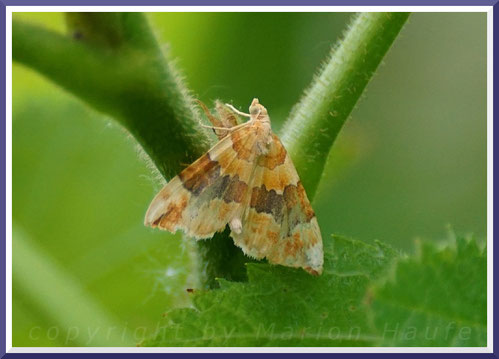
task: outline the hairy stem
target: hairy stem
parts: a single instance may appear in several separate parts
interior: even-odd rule
[[[379,64],[399,33],[408,18],[409,13],[360,13],[353,20],[343,40],[339,42],[317,76],[314,79],[303,97],[293,110],[289,118],[283,127],[282,139],[296,166],[304,186],[310,198],[314,197],[318,185],[329,153],[338,134],[360,97]]]
[[[144,15],[137,13],[75,13],[68,18],[72,33],[68,35],[59,34],[40,27],[13,20],[13,60],[36,70],[98,110],[114,117],[134,136],[165,178],[171,178],[187,163],[192,162],[209,147],[209,141],[205,131],[200,129],[198,116],[191,99],[171,64],[165,59]]]

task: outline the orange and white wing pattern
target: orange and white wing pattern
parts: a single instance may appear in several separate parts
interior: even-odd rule
[[[237,234],[234,230],[230,233],[236,244],[248,255],[257,259],[266,258],[272,263],[293,267],[300,267],[312,274],[322,274],[323,258],[322,238],[316,217],[290,157],[279,139],[275,134],[271,134],[271,140],[267,154],[258,157],[255,170],[250,182],[249,202],[245,209],[241,220],[242,228]]]
[[[215,232],[223,230],[227,224],[233,219],[235,213],[241,213],[247,199],[248,186],[255,164],[255,154],[253,150],[259,133],[244,126],[227,135],[205,154],[168,183],[154,198],[145,216],[145,225],[175,232],[180,228],[189,236],[199,239],[211,237]]]
[[[224,112],[218,107],[218,114],[222,119],[214,117],[204,105],[200,103],[211,122],[215,125],[220,141],[204,155],[174,178],[161,190],[153,200],[146,214],[145,225],[175,232],[181,228],[187,235],[197,239],[208,238],[229,224],[235,244],[241,248],[245,254],[258,259],[267,258],[270,263],[293,267],[300,267],[312,274],[322,274],[323,254],[321,233],[314,213],[291,159],[277,136],[271,132],[270,121],[266,110],[255,98],[250,107],[250,114],[241,113],[236,110]],[[237,114],[252,118],[247,122],[237,126]]]

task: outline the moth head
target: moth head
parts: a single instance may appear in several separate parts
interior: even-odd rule
[[[258,99],[254,98],[249,108],[249,112],[252,118],[261,120],[265,118],[268,118],[268,114],[266,108],[262,105],[260,104]]]

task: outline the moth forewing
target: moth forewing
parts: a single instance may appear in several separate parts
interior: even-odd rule
[[[216,132],[220,141],[205,154],[168,183],[153,200],[146,214],[145,224],[172,232],[181,229],[188,235],[198,239],[211,237],[215,232],[223,230],[228,223],[234,243],[247,255],[259,259],[267,258],[270,263],[293,267],[300,267],[313,274],[322,273],[323,257],[322,240],[318,223],[292,161],[278,137],[272,133],[268,112],[255,98],[250,105],[250,114],[245,114],[232,107],[226,113],[217,108],[218,119],[201,103],[203,109],[212,123],[221,125],[223,135]],[[251,118],[246,123],[238,124],[236,113]]]
[[[284,147],[276,135],[271,134],[272,140],[265,154],[258,158],[256,168],[251,180],[251,196],[242,221],[242,229],[240,233],[232,233],[235,243],[246,253],[256,258],[266,258],[272,263],[295,267],[300,267],[314,274],[321,274],[323,262],[322,238],[316,218],[294,166]]]
[[[223,125],[223,127],[227,127],[229,128],[234,127],[242,123],[238,115],[229,108],[219,101],[216,101],[215,105],[215,109]]]
[[[213,131],[218,138],[220,140],[226,136],[230,131],[220,128],[230,128],[234,126],[219,114],[217,110],[218,117],[213,115],[207,106],[200,100],[196,100],[205,114],[207,118],[211,123],[213,127],[212,128]],[[208,127],[207,125],[202,127]]]
[[[236,153],[232,149],[233,144],[231,136],[226,136],[215,145],[205,154],[171,180],[154,198],[146,214],[145,224],[172,232],[181,229],[187,234],[198,239],[211,237],[215,232],[223,230],[228,222],[232,219],[231,215],[241,204],[241,198],[246,190],[246,183],[250,180],[251,167],[246,163],[239,160]],[[242,144],[254,141],[251,136],[246,136]]]

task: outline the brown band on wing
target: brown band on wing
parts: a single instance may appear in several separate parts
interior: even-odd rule
[[[272,134],[272,143],[269,148],[269,152],[265,155],[261,156],[258,161],[258,165],[272,170],[276,167],[283,164],[286,160],[287,152],[277,136],[274,134]]]
[[[206,188],[211,186],[210,192],[213,197],[222,199],[227,203],[234,202],[241,203],[247,190],[248,186],[244,181],[239,180],[239,175],[231,176],[229,175],[221,176],[221,166],[217,161],[211,160],[209,153],[207,153],[196,162],[195,166],[190,166],[180,173],[179,177],[185,189],[189,191],[195,196],[199,196]]]
[[[164,214],[163,214],[157,219],[152,223],[153,227],[158,226],[165,228],[171,231],[173,231],[176,224],[179,223],[182,217],[182,214],[187,205],[188,197],[184,197],[178,202],[174,202],[170,203],[167,209]]]
[[[281,222],[285,213],[287,212],[289,218],[289,213],[295,211],[295,215],[290,218],[291,221],[289,230],[290,230],[299,223],[304,221],[309,222],[316,216],[306,196],[306,193],[300,181],[297,185],[289,185],[285,187],[282,195],[277,193],[273,188],[269,192],[263,183],[260,187],[255,187],[252,189],[250,207],[255,209],[259,213],[266,213],[271,215],[277,223]],[[298,215],[298,213],[304,213],[304,218]],[[296,212],[297,208],[299,212]]]
[[[178,175],[184,187],[194,195],[197,196],[202,192],[204,188],[215,182],[220,177],[220,167],[217,161],[212,161],[208,152],[196,162],[196,164],[186,168]]]
[[[232,202],[241,203],[247,190],[248,186],[244,181],[240,181],[238,175],[230,179],[227,189],[224,194],[224,202],[228,203]]]
[[[284,189],[283,194],[287,209],[290,210],[296,206],[299,205],[302,209],[306,217],[306,221],[310,223],[310,220],[316,216],[306,196],[306,193],[301,181],[298,181],[297,186],[289,185]]]
[[[284,188],[283,194],[284,200],[286,204],[287,209],[289,210],[296,206],[298,202],[297,186],[291,185],[289,185]]]
[[[276,193],[276,192],[273,188],[268,192],[264,184],[260,187],[254,187],[252,190],[252,194],[250,203],[250,207],[254,208],[259,214],[263,212],[272,215],[277,223],[281,222],[283,214],[284,201],[282,195]]]
[[[247,190],[248,186],[244,181],[240,181],[237,174],[233,177],[227,175],[220,177],[214,181],[210,192],[214,198],[223,199],[227,203],[234,202],[241,203]]]

